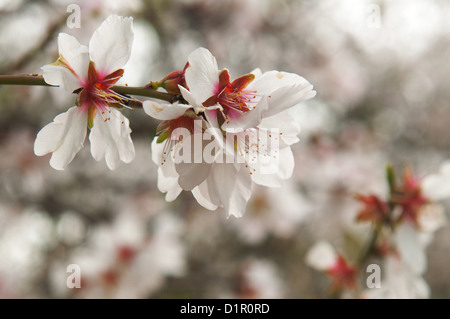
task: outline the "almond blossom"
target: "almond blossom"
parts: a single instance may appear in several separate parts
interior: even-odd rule
[[[306,222],[310,216],[313,207],[307,197],[298,190],[298,185],[291,179],[285,182],[280,188],[269,188],[256,185],[252,190],[253,194],[247,206],[248,214],[242,219],[231,221],[230,225],[236,230],[238,236],[247,244],[256,245],[261,243],[268,238],[280,238],[284,239],[289,238],[298,233],[300,225]]]
[[[252,259],[245,260],[240,267],[238,274],[238,283],[233,293],[229,295],[225,294],[218,297],[249,299],[272,299],[283,298],[286,294],[285,282],[283,280],[276,265],[269,261],[263,259],[251,258]]]
[[[199,48],[190,54],[184,70],[184,77],[179,75],[179,89],[187,104],[173,104],[144,101],[144,109],[148,115],[166,122],[160,126],[159,135],[152,144],[154,162],[160,165],[158,185],[172,201],[183,190],[191,191],[199,203],[206,208],[212,210],[223,207],[229,216],[242,217],[251,194],[252,183],[274,187],[281,187],[281,182],[293,175],[294,159],[290,146],[298,140],[299,127],[293,119],[282,111],[315,96],[315,92],[309,82],[298,75],[285,72],[271,71],[263,73],[258,69],[232,81],[228,69],[219,70],[214,56],[205,48]],[[194,161],[180,161],[175,158],[180,149]],[[182,143],[179,138],[180,129],[184,129]],[[165,140],[164,146],[157,146]]]
[[[395,170],[389,165],[387,169],[387,178],[389,186],[389,197],[385,200],[378,196],[357,194],[356,198],[362,205],[356,218],[356,222],[371,222],[372,234],[367,243],[370,245],[362,249],[358,260],[357,267],[362,267],[370,257],[382,258],[381,279],[381,286],[376,289],[365,290],[360,293],[360,297],[367,298],[427,298],[430,294],[429,288],[423,276],[427,268],[427,260],[426,249],[432,240],[435,232],[446,223],[446,219],[443,206],[436,202],[450,196],[447,186],[450,180],[448,161],[441,166],[439,173],[429,175],[424,178],[418,178],[409,166],[404,171],[400,182],[395,177]],[[349,279],[354,278],[357,268],[348,265],[346,261],[339,255],[328,242],[318,242],[308,253],[306,257],[307,264],[319,271],[325,272],[332,277],[334,287],[353,288]]]
[[[56,263],[52,266],[51,288],[64,294],[78,298],[145,298],[157,291],[165,282],[166,277],[179,277],[186,273],[185,248],[181,239],[183,231],[183,225],[180,219],[170,211],[144,219],[133,210],[119,210],[109,225],[105,224],[94,227],[83,245],[77,247],[68,258],[72,262],[78,264],[82,270],[81,289],[67,290],[65,278],[67,277],[65,270],[67,266]],[[149,233],[147,225],[152,225],[154,230]]]
[[[437,201],[450,197],[448,186],[450,179],[448,162],[444,162],[441,166],[440,171],[434,174],[430,174],[421,179],[414,177],[411,170],[406,170],[404,176],[404,184],[403,189],[408,189],[403,198],[399,202],[402,208],[402,216],[405,216],[402,221],[397,227],[394,239],[395,244],[402,259],[413,270],[418,274],[424,273],[427,267],[427,263],[426,248],[433,239],[435,231],[444,226],[447,222],[443,206]]]
[[[381,287],[376,289],[365,289],[361,294],[361,298],[376,299],[422,299],[430,297],[430,289],[428,285],[421,275],[414,271],[397,256],[393,255],[394,256],[389,256],[384,260],[382,269],[384,276],[384,278],[381,283]]]
[[[124,72],[121,68],[126,64],[130,56],[133,39],[132,22],[134,18],[128,17],[110,16],[95,30],[89,43],[89,47],[80,44],[76,38],[64,33],[60,33],[58,39],[59,58],[56,62],[43,67],[43,76],[46,83],[62,87],[67,91],[78,94],[77,105],[72,107],[66,112],[60,114],[54,118],[53,122],[44,127],[38,134],[34,146],[35,155],[42,156],[52,152],[50,164],[54,169],[62,170],[71,162],[83,145],[86,136],[87,126],[90,130],[91,155],[98,161],[105,158],[108,167],[112,170],[117,168],[120,161],[128,163],[134,159],[135,151],[130,135],[129,120],[113,107],[124,107],[130,99],[111,90],[112,86],[121,78]]]
[[[344,256],[337,252],[329,242],[325,241],[320,241],[315,244],[308,252],[305,258],[305,261],[307,265],[319,271],[324,272],[329,275],[332,281],[333,290],[338,290],[345,288],[354,289],[356,286],[356,281],[357,269],[348,263]]]

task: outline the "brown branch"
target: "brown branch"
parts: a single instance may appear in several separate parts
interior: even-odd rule
[[[154,98],[166,101],[171,103],[180,100],[180,96],[166,93],[158,91],[150,87],[142,86],[143,87],[120,86],[114,86],[110,89],[120,94],[142,96]],[[23,85],[48,86],[52,87],[52,85],[47,84],[44,80],[43,75],[33,74],[24,74],[22,75],[0,75],[0,85]]]

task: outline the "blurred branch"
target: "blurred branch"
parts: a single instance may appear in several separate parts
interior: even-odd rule
[[[392,200],[392,197],[397,187],[396,182],[396,174],[394,169],[392,165],[387,165],[386,170],[386,177],[389,188],[389,199],[387,203],[389,208],[389,209],[386,215],[384,215],[380,222],[375,224],[374,225],[370,238],[367,244],[364,248],[356,264],[360,267],[363,265],[376,250],[377,241],[382,231],[383,226],[388,226],[393,230],[393,222],[392,218],[395,209],[395,205]]]
[[[59,18],[52,24],[49,27],[46,33],[42,40],[37,43],[36,46],[29,51],[17,60],[13,62],[6,68],[1,71],[4,73],[11,73],[15,71],[15,70],[19,70],[28,64],[35,56],[41,52],[44,47],[54,39],[56,34],[61,27],[65,24],[67,17],[68,16],[64,15]]]
[[[119,86],[114,86],[110,89],[120,94],[131,95],[135,95],[149,97],[167,101],[172,103],[178,101],[182,99],[179,95],[174,95],[158,91],[150,87],[145,86],[141,87]],[[46,83],[42,75],[34,74],[25,74],[23,75],[0,75],[0,85],[28,85],[45,86],[56,87]],[[141,106],[140,102],[139,105],[132,105],[135,106]]]
[[[358,268],[361,268],[373,253],[376,247],[377,240],[381,231],[381,227],[375,226],[373,230],[372,231],[370,238],[368,242],[363,249],[363,250],[356,264]]]

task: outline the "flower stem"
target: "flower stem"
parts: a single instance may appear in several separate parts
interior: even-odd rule
[[[364,247],[361,254],[358,259],[356,264],[357,264],[359,268],[363,266],[364,264],[369,258],[373,252],[376,246],[377,240],[381,231],[381,227],[377,224],[373,229],[370,238],[367,243]]]
[[[120,94],[135,95],[149,97],[158,99],[170,102],[174,102],[181,99],[179,96],[166,93],[158,91],[150,87],[142,86],[144,87],[118,86],[114,86],[110,89]],[[38,74],[24,74],[20,75],[0,75],[0,85],[19,85],[52,86],[45,82],[43,76]]]

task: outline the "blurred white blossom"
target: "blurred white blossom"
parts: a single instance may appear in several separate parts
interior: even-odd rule
[[[384,278],[381,282],[381,287],[364,290],[361,295],[362,298],[377,299],[422,299],[430,297],[430,289],[428,285],[421,275],[409,268],[407,264],[403,263],[401,258],[394,255],[386,258],[383,264],[382,271]]]

